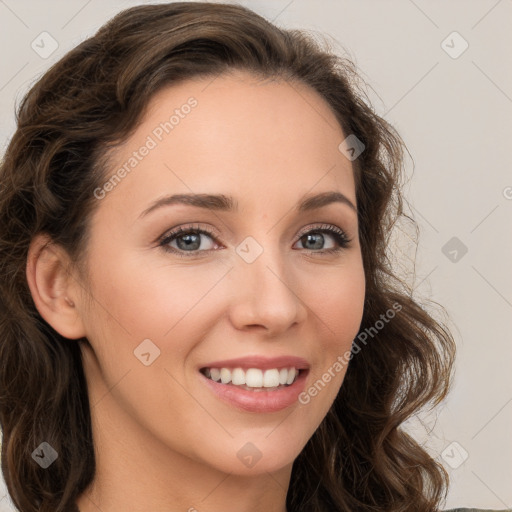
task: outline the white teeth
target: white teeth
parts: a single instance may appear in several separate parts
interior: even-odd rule
[[[224,384],[228,384],[230,381],[231,383],[231,374],[230,370],[225,368],[221,368],[220,372],[221,382]]]
[[[293,367],[278,369],[271,369],[263,370],[256,368],[252,368],[245,370],[238,367],[233,369],[225,368],[207,368],[204,373],[208,377],[216,382],[220,381],[224,384],[229,384],[246,387],[255,388],[277,388],[278,386],[291,385],[295,380],[299,372]]]
[[[263,386],[266,387],[275,387],[279,386],[279,371],[276,369],[270,369],[265,371],[263,375]]]
[[[246,379],[246,385],[249,387],[263,387],[263,372],[259,369],[252,368],[245,371]]]
[[[246,383],[246,376],[244,371],[240,368],[235,368],[232,372],[232,384],[235,385],[245,385]]]

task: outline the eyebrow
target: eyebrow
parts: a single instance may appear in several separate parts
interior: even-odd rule
[[[178,204],[186,205],[218,211],[234,212],[238,212],[238,203],[233,197],[220,194],[176,194],[163,197],[155,201],[146,209],[140,214],[139,218],[144,217],[150,213],[162,207]],[[357,209],[354,205],[345,195],[340,192],[334,191],[329,191],[312,195],[305,195],[299,202],[296,207],[296,211],[301,213],[321,208],[333,203],[341,203],[350,207],[353,211],[357,213]]]

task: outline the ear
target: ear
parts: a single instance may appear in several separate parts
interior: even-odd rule
[[[39,234],[34,237],[29,248],[26,269],[27,280],[36,308],[42,317],[53,329],[66,338],[75,339],[85,337],[85,328],[79,313],[80,299],[80,285],[72,275],[68,269],[71,263],[68,255],[63,248],[53,243],[48,235]]]

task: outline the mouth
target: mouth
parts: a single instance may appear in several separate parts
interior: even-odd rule
[[[298,369],[292,366],[285,367],[264,369],[259,368],[223,367],[219,368],[213,367],[205,367],[200,369],[200,372],[207,378],[215,382],[225,385],[255,392],[268,391],[276,391],[291,386],[298,379],[300,375],[306,373],[307,369]]]
[[[202,381],[212,393],[214,397],[222,402],[243,412],[260,413],[266,413],[277,412],[300,404],[298,399],[306,384],[306,379],[310,368],[299,369],[292,366],[271,368],[264,368],[218,367],[202,367],[198,372]]]

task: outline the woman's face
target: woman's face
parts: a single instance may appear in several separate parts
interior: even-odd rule
[[[326,103],[307,86],[280,82],[258,82],[250,74],[238,73],[205,80],[194,80],[160,91],[153,99],[142,123],[117,153],[97,195],[97,209],[92,218],[88,257],[90,305],[84,298],[77,307],[94,353],[82,344],[93,418],[103,415],[104,435],[146,447],[136,454],[148,453],[169,460],[171,453],[224,472],[245,475],[273,471],[291,464],[324,418],[342,384],[347,365],[339,363],[357,335],[363,312],[365,282],[358,233],[355,186],[351,163],[337,148],[346,137]],[[211,194],[231,198],[232,210],[218,199],[206,202],[206,207],[164,199],[175,195]],[[339,193],[338,200],[299,209],[305,198],[322,193]],[[271,387],[295,376],[292,367],[302,370],[293,386],[266,391],[259,380]],[[222,382],[229,377],[249,381],[249,389]],[[206,377],[204,368],[217,368]]]

